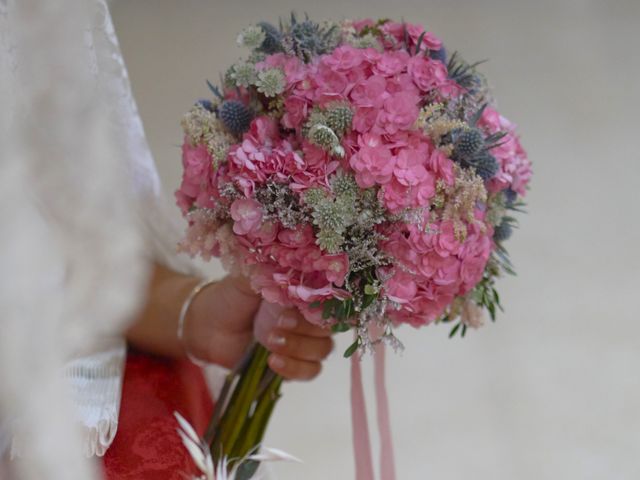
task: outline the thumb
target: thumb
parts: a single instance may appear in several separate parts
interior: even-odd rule
[[[267,340],[269,333],[277,326],[278,320],[285,308],[278,304],[272,303],[262,300],[258,310],[254,318],[254,335],[259,342],[265,344]]]

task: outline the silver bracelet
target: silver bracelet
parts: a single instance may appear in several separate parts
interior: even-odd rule
[[[210,285],[217,283],[218,280],[208,279],[210,280],[203,280],[194,287],[189,294],[182,305],[178,321],[177,336],[180,342],[184,347],[187,357],[194,363],[201,366],[208,364],[192,356],[184,344],[184,332],[186,316],[193,302],[200,292]]]

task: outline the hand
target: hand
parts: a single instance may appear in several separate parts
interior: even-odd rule
[[[321,363],[333,349],[333,341],[330,329],[317,326],[306,321],[297,309],[284,309],[275,305],[264,303],[257,317],[254,330],[256,339],[271,352],[267,362],[271,369],[285,378],[299,380],[309,380],[315,378],[321,371]]]
[[[199,293],[193,302],[185,320],[184,338],[185,346],[190,353],[197,358],[232,369],[242,357],[255,337],[272,353],[268,360],[270,368],[285,378],[295,380],[309,380],[318,375],[321,369],[321,363],[334,348],[330,330],[321,328],[307,322],[297,310],[286,310],[279,314],[280,308],[272,305],[266,307],[270,314],[257,316],[258,321],[254,322],[262,298],[252,290],[247,280],[243,278],[229,276]]]

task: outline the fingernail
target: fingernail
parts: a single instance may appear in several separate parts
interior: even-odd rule
[[[271,366],[278,369],[283,368],[285,365],[285,361],[281,356],[271,354],[269,361]]]
[[[284,315],[279,318],[278,322],[278,326],[281,328],[288,329],[292,329],[296,327],[297,323],[297,319],[292,316]]]
[[[273,346],[281,346],[285,345],[286,341],[285,337],[282,336],[274,333],[271,333],[268,338],[268,343]]]

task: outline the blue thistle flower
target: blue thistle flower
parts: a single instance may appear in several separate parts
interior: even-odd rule
[[[466,159],[477,155],[483,148],[485,144],[484,138],[481,131],[476,128],[471,128],[462,131],[456,136],[454,154],[456,158]]]
[[[507,206],[510,206],[514,204],[517,198],[517,192],[516,192],[510,188],[504,190],[503,193]]]
[[[431,50],[429,53],[430,58],[441,61],[442,63],[446,65],[447,63],[447,53],[444,47],[443,47],[439,50]]]
[[[511,224],[507,221],[504,218],[499,225],[495,227],[494,231],[494,235],[493,237],[496,242],[502,242],[510,238],[513,232],[513,228]]]
[[[486,151],[470,159],[466,159],[461,162],[463,166],[473,167],[478,175],[485,181],[489,180],[498,172],[499,166],[497,160]]]
[[[266,36],[264,40],[259,48],[259,50],[267,54],[273,54],[278,52],[282,50],[282,35],[279,29],[273,25],[267,22],[258,22],[258,26],[262,28]]]
[[[214,107],[213,103],[209,100],[205,99],[199,99],[196,103],[201,106],[206,110],[210,112],[214,112]]]
[[[252,114],[248,107],[238,100],[225,100],[218,110],[218,116],[228,130],[235,135],[239,135],[245,132],[249,129],[252,118]]]

